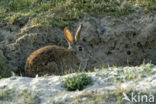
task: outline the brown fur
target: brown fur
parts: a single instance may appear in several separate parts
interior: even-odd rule
[[[76,67],[77,65],[75,64],[79,64],[79,61],[74,55],[70,49],[66,49],[62,47],[54,46],[48,46],[41,48],[36,51],[33,52],[27,59],[25,70],[26,72],[26,76],[34,77],[37,73],[39,76],[49,73],[47,74],[51,74],[62,75],[65,71],[69,71],[67,69],[73,68],[75,66],[76,69],[78,67]],[[61,67],[64,66],[63,68]],[[69,58],[70,56],[70,60]],[[60,70],[61,68],[61,72]]]

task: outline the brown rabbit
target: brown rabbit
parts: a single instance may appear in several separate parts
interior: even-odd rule
[[[26,76],[34,77],[37,75],[41,76],[46,74],[51,75],[51,74],[60,75],[64,74],[64,72],[69,72],[72,68],[72,70],[75,69],[75,71],[80,69],[80,71],[84,71],[85,70],[87,65],[87,61],[88,61],[90,56],[89,52],[88,47],[84,42],[80,40],[80,34],[82,26],[82,24],[80,24],[79,28],[78,28],[74,39],[72,32],[67,28],[64,29],[64,33],[67,41],[68,41],[69,47],[67,48],[56,46],[54,45],[46,46],[35,51],[28,57],[26,63],[25,68],[25,72]]]

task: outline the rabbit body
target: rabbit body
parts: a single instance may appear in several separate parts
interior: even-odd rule
[[[65,35],[67,42],[68,40],[69,47],[67,48],[57,46],[53,45],[46,46],[35,51],[31,54],[30,55],[27,59],[25,67],[25,75],[30,77],[34,77],[37,75],[41,76],[46,74],[51,75],[51,74],[60,75],[64,74],[66,72],[74,71],[73,69],[77,70],[80,69],[80,71],[84,71],[87,65],[87,62],[89,58],[89,53],[87,46],[84,42],[80,41],[80,33],[82,25],[80,25],[77,31],[74,39],[71,31],[67,28],[65,30]]]
[[[60,75],[65,74],[63,73],[69,70],[67,69],[77,69],[78,64],[80,64],[80,62],[71,50],[72,49],[66,49],[62,47],[54,46],[47,46],[42,48],[41,48],[36,51],[35,51],[27,58],[26,69],[26,76],[28,76],[32,77],[38,74],[40,76],[46,74],[51,74]]]

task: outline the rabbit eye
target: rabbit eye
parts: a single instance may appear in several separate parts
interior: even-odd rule
[[[77,48],[80,50],[78,51],[82,51],[82,47]]]

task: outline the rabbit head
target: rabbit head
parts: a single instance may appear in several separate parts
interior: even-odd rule
[[[86,42],[85,42],[81,40],[80,39],[81,32],[82,26],[82,25],[81,23],[77,30],[75,36],[76,37],[74,37],[72,32],[71,32],[69,28],[65,28],[64,31],[65,36],[67,41],[68,41],[69,46],[68,49],[70,49],[74,54],[82,63],[86,64],[90,57],[90,53],[89,48]],[[82,64],[82,67],[85,67],[81,69],[83,70],[84,69],[85,69],[86,66]]]

